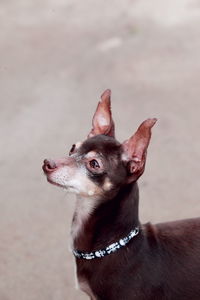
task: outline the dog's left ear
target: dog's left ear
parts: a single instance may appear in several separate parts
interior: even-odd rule
[[[154,125],[156,123],[157,119],[153,118],[154,119],[148,119],[143,122],[139,127],[134,135],[123,143],[122,146],[123,150],[123,154],[122,159],[124,160],[127,165],[129,176],[128,181],[131,182],[136,180],[141,176],[144,171],[146,159],[147,149],[150,141],[151,135],[151,129]]]
[[[93,127],[88,136],[88,138],[101,134],[110,136],[114,137],[114,123],[112,119],[111,106],[110,100],[111,92],[108,88],[101,96],[101,100],[98,104],[96,111],[93,117],[92,124]]]

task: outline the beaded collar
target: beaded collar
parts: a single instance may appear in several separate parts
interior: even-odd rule
[[[101,258],[115,252],[121,248],[127,245],[133,237],[137,236],[139,232],[139,227],[135,227],[127,236],[112,244],[103,249],[92,252],[81,252],[83,251],[73,249],[72,251],[75,257],[77,258],[89,260],[97,258]]]

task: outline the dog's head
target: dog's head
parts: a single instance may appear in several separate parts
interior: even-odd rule
[[[121,186],[135,181],[141,176],[144,171],[146,159],[146,155],[151,135],[151,129],[157,119],[148,119],[141,124],[134,135],[123,143],[119,143],[115,138],[115,131],[114,124],[111,113],[110,102],[110,90],[106,90],[101,97],[101,100],[98,105],[92,121],[92,129],[85,141],[74,144],[66,157],[55,160],[44,160],[43,169],[48,181],[53,184],[59,186],[83,196],[97,198],[105,198],[112,197],[119,190]]]

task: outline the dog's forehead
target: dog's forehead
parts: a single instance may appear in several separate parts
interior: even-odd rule
[[[111,137],[103,135],[98,135],[91,138],[90,138],[83,142],[79,149],[79,153],[82,155],[85,155],[90,152],[99,152],[106,156],[111,155],[120,154],[121,152],[121,144],[115,139]]]

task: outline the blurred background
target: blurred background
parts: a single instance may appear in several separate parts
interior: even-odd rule
[[[43,158],[61,157],[67,153],[73,143],[84,139],[90,130],[92,117],[101,93],[107,88],[111,88],[113,113],[116,124],[117,137],[121,142],[133,134],[139,124],[148,117],[157,117],[159,121],[154,128],[151,144],[149,148],[146,172],[140,180],[140,217],[142,222],[155,222],[200,216],[200,166],[200,27],[200,0],[112,0],[83,0],[1,0],[0,7],[0,166],[0,300],[41,300],[88,299],[80,292],[75,289],[73,258],[69,250],[70,227],[75,201],[75,197],[47,183],[41,169]]]

